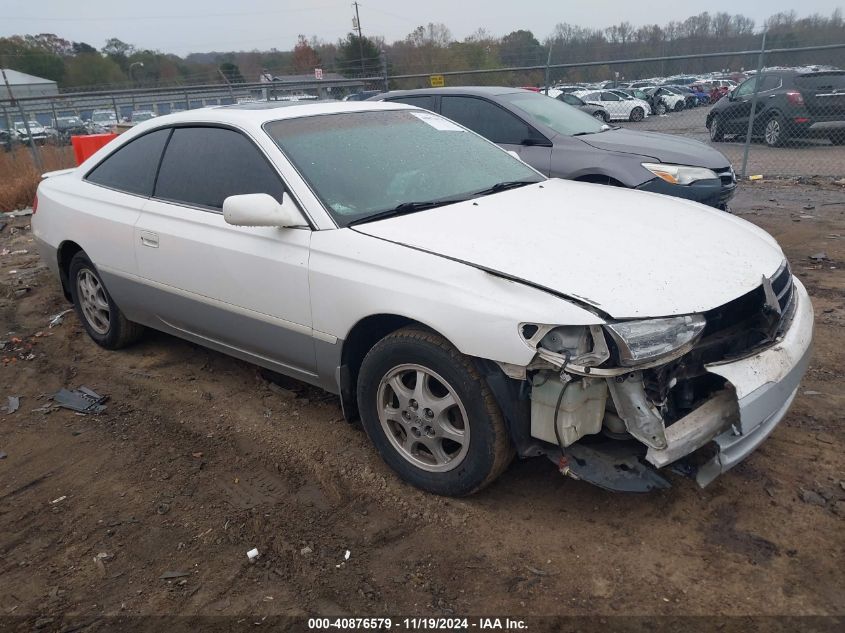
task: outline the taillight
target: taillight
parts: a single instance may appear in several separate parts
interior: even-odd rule
[[[794,91],[786,91],[786,97],[790,104],[798,106],[804,106],[804,100],[803,96],[800,92]]]
[[[38,207],[38,199],[37,192],[34,197],[33,203],[32,206],[32,213],[34,216],[36,212]]]

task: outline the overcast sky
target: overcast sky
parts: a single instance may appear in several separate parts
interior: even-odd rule
[[[16,34],[54,33],[72,41],[84,41],[100,49],[108,37],[117,37],[138,47],[180,54],[216,50],[291,49],[299,33],[331,41],[344,37],[351,29],[354,10],[346,0],[240,0],[236,2],[217,0],[138,0],[130,3],[113,0],[38,0],[0,0],[0,36]],[[843,0],[805,0],[797,4],[792,0],[710,0],[703,2],[668,0],[653,2],[609,0],[416,0],[408,3],[397,0],[364,0],[359,7],[364,35],[382,35],[390,42],[402,38],[418,25],[439,21],[446,24],[456,39],[463,39],[481,26],[497,36],[519,29],[529,29],[542,41],[559,21],[590,27],[606,27],[626,20],[636,25],[682,20],[701,11],[741,13],[755,20],[758,26],[771,14],[796,8],[801,16],[813,13],[830,14]]]

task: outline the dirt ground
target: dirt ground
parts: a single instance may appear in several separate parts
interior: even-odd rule
[[[68,307],[34,251],[27,217],[14,218],[0,233],[0,340],[0,401],[19,395],[20,409],[0,416],[0,525],[0,630],[15,616],[20,627],[61,630],[61,616],[77,616],[90,623],[115,614],[248,615],[250,624],[272,615],[446,616],[503,615],[533,618],[548,615],[655,616],[845,616],[844,586],[845,450],[845,186],[830,183],[760,182],[744,185],[733,205],[735,213],[767,229],[779,240],[814,301],[817,331],[813,361],[790,413],[770,439],[744,463],[702,491],[691,481],[672,475],[673,488],[645,495],[618,495],[560,476],[545,458],[515,462],[500,480],[475,497],[455,501],[424,494],[400,482],[378,458],[360,427],[342,421],[338,401],[327,393],[295,382],[272,386],[256,367],[152,331],[131,349],[107,353],[87,338],[73,313],[50,329],[50,318]],[[105,412],[88,416],[50,408],[49,394],[81,384],[109,397]],[[246,557],[253,547],[261,554],[253,564]]]

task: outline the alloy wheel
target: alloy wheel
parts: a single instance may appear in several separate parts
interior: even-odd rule
[[[764,133],[766,143],[771,146],[777,145],[781,136],[781,125],[777,118],[772,118],[767,122]]]
[[[426,367],[416,364],[404,364],[393,368],[384,375],[379,384],[377,394],[379,421],[390,442],[402,457],[420,469],[431,472],[445,472],[458,467],[466,457],[470,439],[470,427],[465,408],[453,387],[437,373]]]
[[[87,268],[83,268],[78,272],[76,280],[80,307],[86,320],[93,330],[99,334],[104,335],[108,333],[110,325],[110,309],[103,285],[94,273]]]

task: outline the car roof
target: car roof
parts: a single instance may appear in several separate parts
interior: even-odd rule
[[[228,123],[234,125],[261,125],[267,122],[283,119],[339,113],[405,109],[417,109],[404,104],[358,101],[348,102],[328,100],[324,101],[284,101],[254,102],[224,106],[217,106],[181,111],[154,118],[155,127],[181,123]]]
[[[506,94],[526,92],[535,92],[521,88],[498,86],[460,86],[458,87],[428,88],[408,90],[391,91],[379,95],[379,99],[401,96],[426,95],[448,95],[453,94],[483,96],[497,96]]]

